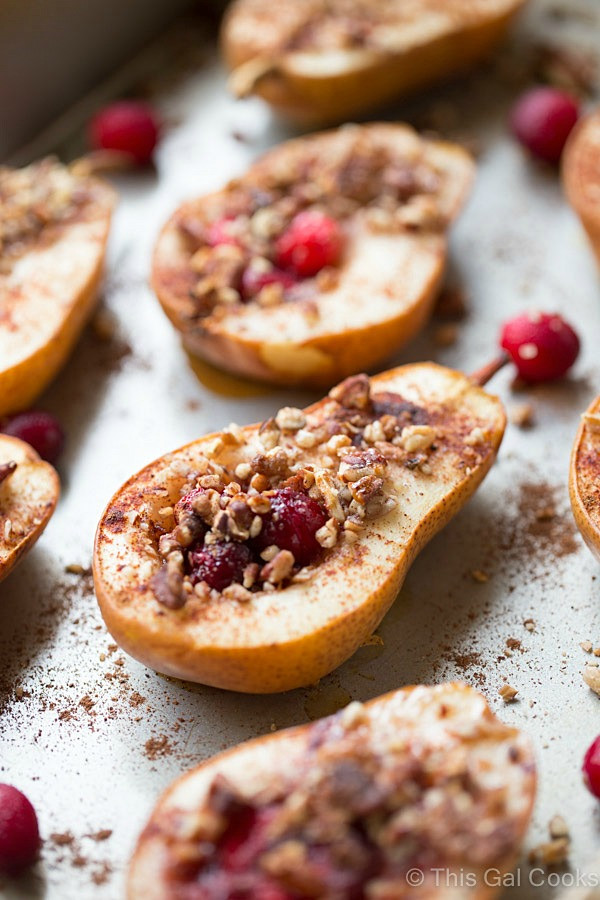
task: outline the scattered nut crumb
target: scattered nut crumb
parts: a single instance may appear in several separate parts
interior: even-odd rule
[[[569,840],[564,837],[560,837],[539,845],[531,850],[528,857],[530,863],[540,863],[547,866],[551,866],[560,865],[567,860],[570,846]]]
[[[525,620],[524,620],[523,624],[526,629],[527,630],[531,632],[535,631],[535,622],[533,619],[529,618]]]
[[[458,336],[458,327],[454,324],[449,323],[438,326],[433,333],[433,341],[436,346],[443,347],[449,347],[456,343]]]
[[[588,640],[587,640],[580,642],[580,647],[587,653],[591,653],[593,648],[592,642]]]
[[[590,689],[600,696],[600,669],[597,665],[587,664],[584,669],[582,675],[584,681]]]
[[[518,690],[508,684],[504,684],[498,691],[504,702],[507,703],[514,701],[518,693]]]
[[[470,574],[473,580],[479,583],[483,584],[488,582],[490,578],[489,574],[484,571],[480,570],[472,570]]]
[[[534,411],[533,406],[528,402],[512,404],[509,408],[508,413],[511,424],[521,428],[528,428],[532,426],[534,421]]]
[[[570,834],[569,829],[564,818],[560,815],[555,815],[550,821],[548,828],[550,837],[554,839],[559,838],[569,838]]]

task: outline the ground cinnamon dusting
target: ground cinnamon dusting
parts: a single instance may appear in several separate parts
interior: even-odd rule
[[[144,752],[147,758],[153,761],[165,757],[170,756],[173,752],[172,746],[167,736],[163,734],[156,737],[150,738],[145,743],[144,748]]]

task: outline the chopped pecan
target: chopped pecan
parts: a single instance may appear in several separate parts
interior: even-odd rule
[[[436,435],[435,431],[431,426],[425,425],[412,425],[403,428],[400,438],[400,444],[409,452],[421,451],[429,448],[434,442]]]
[[[331,516],[338,521],[343,522],[345,517],[345,513],[339,498],[342,486],[332,474],[322,470],[315,473],[315,488],[321,496],[326,507]]]
[[[254,471],[269,478],[283,478],[289,475],[290,471],[289,464],[289,458],[284,448],[276,447],[264,454],[258,454],[252,459],[251,464]]]
[[[185,605],[186,597],[183,587],[183,555],[180,551],[174,550],[169,554],[166,564],[151,577],[149,584],[158,602],[170,609],[179,609]]]
[[[324,526],[317,530],[315,537],[318,543],[324,548],[329,549],[336,545],[338,537],[338,525],[335,518],[331,517],[327,521]]]
[[[261,579],[274,585],[278,584],[287,579],[291,575],[295,561],[293,554],[287,550],[279,550],[271,560],[264,565],[260,573]]]
[[[283,407],[278,412],[275,418],[275,423],[280,430],[298,431],[304,427],[306,423],[306,418],[302,410],[292,407]]]
[[[357,481],[366,476],[379,476],[383,475],[387,466],[387,461],[385,457],[375,449],[369,449],[367,450],[358,450],[343,457],[339,467],[338,475],[345,481],[350,482]]]
[[[270,450],[276,447],[279,443],[280,431],[275,422],[275,418],[270,418],[261,424],[259,431],[259,438],[265,450]]]
[[[364,374],[359,374],[348,378],[335,387],[329,392],[329,396],[343,407],[352,409],[365,410],[369,407],[370,399],[370,380],[368,376]]]

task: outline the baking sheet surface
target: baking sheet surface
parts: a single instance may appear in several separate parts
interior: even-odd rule
[[[579,48],[599,46],[599,4],[591,2],[534,4],[511,48],[473,77],[394,110],[396,115],[479,145],[479,175],[469,206],[453,234],[450,273],[469,298],[469,312],[453,345],[442,349],[434,340],[439,321],[393,362],[433,359],[471,372],[493,356],[499,324],[508,316],[529,306],[563,311],[583,335],[583,352],[569,381],[520,393],[512,391],[507,370],[491,384],[510,407],[531,402],[535,421],[528,431],[510,425],[497,464],[474,499],[416,560],[398,599],[369,646],[317,686],[274,697],[242,696],[164,678],[131,660],[113,644],[97,611],[89,570],[95,525],[110,496],[130,474],[165,452],[232,421],[244,424],[266,417],[283,404],[302,405],[314,396],[247,385],[191,364],[147,284],[151,248],[162,223],[181,200],[218,187],[265,148],[288,134],[257,100],[236,104],[226,94],[224,72],[210,54],[202,67],[157,95],[171,124],[157,155],[157,174],[132,174],[114,179],[122,195],[111,238],[103,305],[113,318],[117,332],[107,340],[88,328],[69,363],[41,403],[64,421],[69,443],[60,463],[63,493],[59,508],[35,550],[0,587],[0,778],[24,789],[36,807],[45,841],[40,866],[18,884],[0,886],[2,897],[115,898],[122,896],[126,860],[159,792],[183,769],[235,743],[335,711],[351,699],[365,700],[405,684],[461,679],[480,688],[505,720],[526,730],[535,742],[541,785],[528,847],[546,839],[548,820],[557,813],[565,817],[572,836],[571,869],[586,867],[600,841],[598,805],[582,784],[580,766],[584,750],[600,730],[600,700],[584,686],[580,673],[587,658],[579,641],[600,645],[599,568],[575,531],[567,499],[567,460],[581,413],[600,389],[600,278],[579,224],[563,200],[556,175],[530,163],[506,134],[505,109],[522,82],[520,43],[564,40]],[[517,894],[547,896],[552,886],[531,887],[524,864]],[[505,681],[519,690],[517,702],[504,706],[497,690]],[[66,572],[75,563],[84,574]]]

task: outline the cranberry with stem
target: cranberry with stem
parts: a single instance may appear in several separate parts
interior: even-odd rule
[[[296,215],[286,230],[281,234],[276,243],[275,262],[279,268],[291,271],[301,278],[312,277],[327,266],[334,266],[339,263],[343,248],[343,237],[341,229],[336,220],[317,210],[306,210]]]
[[[90,124],[89,132],[91,145],[95,149],[112,150],[128,154],[139,165],[145,165],[151,161],[159,136],[159,126],[155,112],[148,104],[135,100],[122,100],[108,105],[94,116]]]
[[[565,375],[577,358],[580,346],[579,338],[570,325],[558,315],[529,313],[520,315],[506,322],[501,332],[501,344],[505,352],[495,359],[481,367],[469,376],[471,381],[482,387],[502,368],[511,360],[515,363],[520,376],[524,381],[539,382],[556,379]]]
[[[58,458],[64,446],[65,438],[62,427],[56,418],[48,412],[37,410],[30,410],[15,415],[3,421],[0,425],[0,431],[10,436],[16,437],[26,442],[38,453],[40,457],[52,463]]]
[[[563,318],[556,314],[538,313],[524,313],[506,322],[502,329],[500,341],[502,348],[506,350],[517,368],[519,376],[525,381],[538,382],[553,380],[564,376],[574,363],[578,356],[580,348],[580,341],[574,330]]]
[[[275,491],[270,499],[271,511],[263,516],[263,526],[258,536],[253,540],[252,545],[259,552],[274,544],[281,550],[288,550],[293,554],[297,564],[301,566],[310,564],[322,549],[315,536],[317,531],[324,526],[328,518],[328,514],[320,504],[305,493],[288,488],[282,488]]]
[[[16,874],[34,863],[39,852],[40,838],[37,817],[33,806],[24,794],[13,786],[6,784],[0,784],[0,870],[9,874]]]
[[[600,799],[600,735],[592,743],[586,752],[582,767],[583,775],[585,784],[593,795]]]
[[[531,89],[524,94],[513,107],[510,119],[511,129],[519,141],[533,155],[547,162],[555,164],[559,162],[568,137],[579,116],[579,103],[570,93],[551,87],[543,86]]]

